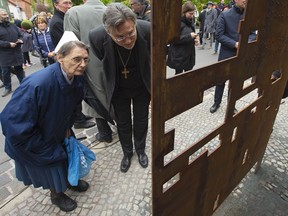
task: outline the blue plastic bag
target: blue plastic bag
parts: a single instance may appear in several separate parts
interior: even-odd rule
[[[68,182],[73,186],[77,186],[78,184],[78,180],[81,178],[85,177],[89,173],[92,161],[96,161],[96,155],[88,148],[80,142],[75,138],[75,137],[71,136],[69,138],[65,138],[64,142],[66,149],[66,150],[68,157]]]

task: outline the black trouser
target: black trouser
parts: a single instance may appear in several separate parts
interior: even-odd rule
[[[190,69],[175,69],[175,75],[182,73],[184,70],[184,72],[189,71],[193,69],[193,67]]]
[[[148,118],[150,98],[150,94],[145,87],[142,87],[138,89],[130,89],[120,90],[113,95],[112,102],[114,108],[117,126],[119,138],[122,148],[124,155],[132,156],[133,152],[132,129],[133,126],[134,141],[135,151],[139,154],[143,153],[145,150],[147,133],[148,129]],[[131,105],[131,101],[133,106],[133,125],[132,127]]]
[[[222,101],[223,94],[225,86],[225,81],[224,83],[220,83],[215,86],[214,102],[215,103],[219,105],[220,105],[220,104]]]
[[[27,64],[31,64],[29,53],[30,52],[23,52],[24,64],[29,63]]]
[[[85,116],[82,112],[82,104],[78,104],[76,110],[76,118],[75,122],[79,123],[80,122],[85,122],[86,120]]]
[[[112,131],[108,123],[105,119],[100,118],[96,118],[96,122],[100,138],[104,139],[108,139],[112,138]]]

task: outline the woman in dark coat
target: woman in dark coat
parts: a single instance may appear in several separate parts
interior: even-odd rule
[[[70,136],[75,114],[76,106],[81,103],[83,96],[83,76],[88,60],[88,49],[86,45],[78,41],[72,41],[63,45],[58,52],[57,58],[58,62],[27,77],[15,91],[11,99],[2,112],[0,117],[3,133],[5,137],[5,151],[11,158],[15,160],[15,170],[17,179],[21,181],[26,185],[32,185],[36,188],[40,187],[51,190],[51,202],[64,211],[71,211],[77,207],[77,203],[65,194],[68,185],[67,174],[67,155],[63,145],[64,138]],[[73,189],[79,191],[86,191],[89,186],[87,182],[79,179],[78,186],[69,186]]]
[[[192,22],[196,8],[192,2],[187,2],[182,5],[182,9],[181,28],[180,40],[174,43],[170,44],[168,51],[168,56],[167,65],[171,68],[175,69],[175,74],[183,73],[183,70],[186,71],[192,70],[195,64],[195,45],[198,45],[197,35],[193,26]]]

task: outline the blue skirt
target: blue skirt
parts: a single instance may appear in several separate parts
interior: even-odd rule
[[[23,164],[19,162],[15,161],[15,166],[16,178],[24,183],[24,185],[29,185],[34,184],[32,185],[36,188],[41,187],[44,189],[52,189],[56,191],[57,193],[61,192],[65,192],[67,190],[68,178],[68,172],[67,163],[62,161],[45,167],[38,167],[36,166]]]

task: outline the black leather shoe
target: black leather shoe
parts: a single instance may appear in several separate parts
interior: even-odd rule
[[[85,119],[86,121],[89,120],[94,119],[92,118],[94,117],[85,115]]]
[[[210,113],[213,113],[217,111],[220,106],[220,104],[214,103],[210,109]]]
[[[87,121],[82,121],[80,122],[75,122],[74,125],[75,130],[76,129],[85,128],[89,128],[94,126],[97,124],[95,122]]]
[[[112,136],[113,135],[103,138],[101,137],[99,133],[97,133],[96,136],[96,140],[100,142],[112,143],[111,142],[113,141]]]
[[[87,191],[89,187],[89,183],[83,180],[79,180],[78,183],[78,185],[76,186],[71,186],[69,183],[67,187],[70,189],[75,190],[73,191],[83,192]]]
[[[131,157],[126,155],[125,154],[121,162],[120,169],[121,172],[126,173],[130,167],[131,163],[131,159],[132,155]]]
[[[77,203],[72,199],[65,194],[63,193],[51,193],[51,202],[56,205],[63,211],[67,212],[72,211],[77,208]]]
[[[148,158],[145,152],[140,154],[139,153],[138,158],[139,162],[142,167],[145,168],[148,166]]]

